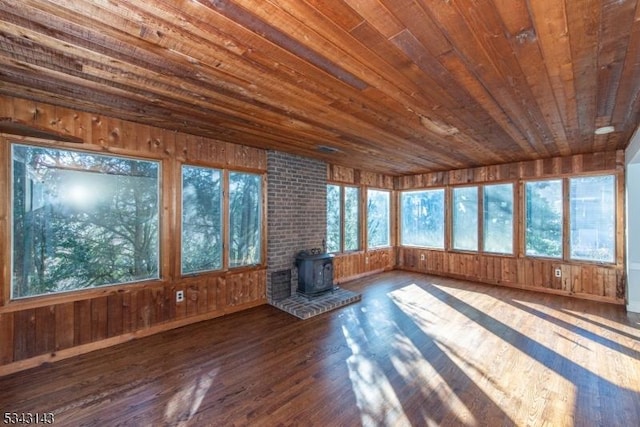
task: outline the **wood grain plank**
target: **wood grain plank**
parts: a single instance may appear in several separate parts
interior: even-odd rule
[[[124,314],[124,306],[123,293],[117,292],[108,294],[107,299],[107,337],[111,337],[123,334]]]
[[[34,347],[32,356],[55,351],[56,343],[56,331],[55,306],[46,306],[35,309],[35,325],[34,323],[35,334]]]
[[[74,311],[75,315],[74,324],[74,345],[78,346],[84,344],[86,344],[92,341],[92,328],[91,305],[91,300],[82,300],[74,302]]]
[[[105,296],[92,299],[90,304],[91,308],[91,320],[90,324],[91,340],[94,341],[98,341],[108,337],[108,297]]]
[[[567,25],[570,36],[569,45],[571,46],[572,62],[574,69],[573,75],[578,77],[573,81],[577,95],[576,99],[578,123],[580,131],[578,137],[581,144],[593,144],[597,104],[597,91],[598,57],[592,53],[597,50],[599,42],[599,26],[602,11],[601,6],[603,0],[588,0],[580,4],[573,2],[566,2]]]
[[[16,312],[13,315],[13,323],[14,327],[13,340],[13,360],[17,361],[30,358],[36,355],[36,309],[29,309]]]
[[[627,51],[630,42],[636,5],[631,2],[618,3],[610,0],[603,0],[602,5],[602,18],[600,24],[600,33],[598,51],[598,82],[596,126],[606,126],[611,124],[614,109],[616,105],[616,100]],[[607,145],[601,144],[594,147],[598,150],[606,150]]]
[[[14,334],[14,313],[0,313],[0,342],[4,344],[0,348],[0,365],[5,365],[14,361],[14,349],[15,345]]]
[[[531,17],[536,33],[538,41],[544,60],[544,64],[552,86],[555,99],[565,127],[567,139],[573,150],[579,135],[577,130],[578,116],[576,101],[576,92],[573,84],[574,80],[573,70],[571,66],[572,61],[570,41],[568,31],[567,15],[564,2],[549,3],[537,2],[531,2],[529,6]]]
[[[64,303],[55,305],[55,350],[58,351],[64,349],[70,348],[74,346],[74,323],[75,307],[73,302]]]

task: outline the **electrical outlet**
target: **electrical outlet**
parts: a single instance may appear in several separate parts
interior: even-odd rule
[[[560,278],[562,276],[561,269],[557,268],[556,270],[555,268],[555,277]]]
[[[369,264],[369,259],[367,256],[365,259],[365,264]]]
[[[420,257],[421,261],[424,261],[425,259],[425,254],[421,254]]]
[[[176,292],[176,302],[183,302],[184,300],[184,291],[182,290],[180,290]]]

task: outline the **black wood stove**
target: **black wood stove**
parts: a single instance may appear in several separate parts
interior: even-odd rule
[[[297,292],[305,296],[310,297],[334,290],[333,281],[333,262],[334,254],[320,253],[320,250],[312,250],[310,251],[300,251],[296,257],[296,265],[298,269],[298,287]]]

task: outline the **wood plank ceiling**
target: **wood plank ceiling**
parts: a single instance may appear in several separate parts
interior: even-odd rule
[[[426,172],[624,148],[640,122],[640,8],[635,0],[101,0],[0,0],[0,93],[121,118],[241,144],[286,151],[364,169],[395,174]],[[596,128],[614,125],[613,134],[595,135]]]

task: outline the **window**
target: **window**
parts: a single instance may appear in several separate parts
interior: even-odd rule
[[[390,245],[390,193],[386,191],[369,189],[367,193],[367,245],[369,248],[386,247]]]
[[[160,166],[158,162],[59,149],[13,144],[12,150],[12,299],[145,280],[159,277],[159,186]]]
[[[222,188],[221,183],[222,171],[214,169],[183,165],[182,170],[182,234],[181,245],[182,273],[185,274],[222,269]]]
[[[615,262],[615,177],[611,175],[602,176],[575,178],[570,179],[570,255],[571,259],[607,262]]]
[[[359,204],[359,195],[360,193],[358,187],[344,187],[344,251],[354,251],[360,249],[360,237]]]
[[[484,244],[483,251],[504,254],[513,254],[513,184],[484,185],[484,196],[483,200],[484,212],[483,230]]]
[[[229,172],[229,229],[230,233],[229,266],[234,267],[259,264],[261,260],[261,241],[262,237],[261,226],[261,201],[262,195],[260,175],[236,172]]]
[[[525,252],[527,256],[538,256],[558,258],[562,258],[563,230],[563,193],[561,180],[546,180],[542,181],[529,182],[525,183]]]
[[[341,252],[341,187],[336,185],[327,185],[327,229],[326,248],[327,252]]]
[[[328,252],[354,251],[360,249],[360,193],[359,188],[346,186],[332,185],[327,185],[327,233],[326,248]]]
[[[453,249],[459,250],[478,251],[478,187],[473,187],[459,187],[453,189],[453,210],[452,208],[453,218]]]
[[[401,196],[401,244],[405,245],[420,246],[438,248],[444,248],[444,208],[445,194],[443,189],[436,190],[414,191],[403,192]]]

